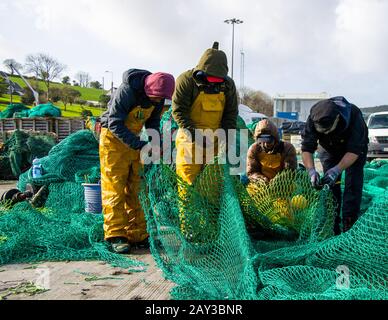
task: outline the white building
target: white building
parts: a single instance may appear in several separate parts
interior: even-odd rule
[[[274,117],[291,120],[296,120],[305,122],[309,115],[311,107],[318,102],[325,99],[329,99],[329,95],[325,92],[315,94],[277,94],[274,98]]]
[[[239,110],[239,116],[244,120],[246,124],[249,124],[253,122],[254,121],[263,119],[268,118],[265,114],[254,112],[252,109],[245,105],[241,104],[240,104],[238,108]]]

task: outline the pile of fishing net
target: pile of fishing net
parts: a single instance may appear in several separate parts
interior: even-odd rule
[[[230,175],[230,165],[220,165],[216,163],[207,165],[192,185],[185,183],[175,172],[174,165],[161,164],[149,166],[145,172],[145,180],[140,196],[142,205],[146,216],[152,255],[166,278],[176,283],[176,287],[170,292],[174,299],[372,299],[387,299],[388,259],[388,211],[388,162],[375,162],[365,166],[365,181],[362,214],[351,230],[338,236],[333,235],[335,204],[331,191],[326,187],[319,191],[313,189],[306,171],[284,171],[267,185],[255,184],[242,185],[238,176]]]
[[[30,168],[34,159],[43,157],[47,155],[51,149],[56,143],[55,135],[21,130],[16,130],[9,135],[4,135],[2,147],[0,149],[0,179],[8,180],[17,178],[20,174]]]
[[[97,183],[100,178],[98,143],[91,131],[87,130],[82,130],[71,135],[52,148],[47,156],[40,159],[43,171],[42,178],[32,178],[31,169],[21,175],[18,184],[18,190],[25,191],[27,183],[45,189],[43,205],[37,207],[28,202],[20,202],[11,207],[6,203],[0,204],[0,264],[47,261],[86,260],[100,260],[108,262],[115,266],[129,268],[133,271],[143,271],[144,263],[111,252],[108,243],[104,241],[103,226],[103,215],[85,213],[85,206],[83,182]]]
[[[308,175],[304,172],[283,172],[263,193],[252,186],[244,187],[237,178],[230,176],[228,166],[208,165],[192,186],[185,184],[168,165],[154,165],[146,173],[146,181],[141,197],[147,219],[153,256],[166,277],[177,284],[171,293],[175,299],[387,299],[388,231],[387,211],[388,197],[386,187],[383,193],[374,196],[368,208],[349,232],[335,237],[333,231],[334,202],[330,190],[316,191],[310,188]],[[257,225],[265,236],[260,240],[255,240],[247,233],[247,223]],[[388,179],[388,166],[378,168],[378,175]]]
[[[49,103],[43,104],[38,105],[32,108],[28,108],[23,104],[9,104],[6,109],[2,112],[0,112],[0,118],[26,118],[49,117],[61,117],[61,110],[50,102]]]
[[[15,113],[25,112],[26,111],[28,112],[30,109],[26,106],[24,104],[18,103],[14,103],[16,104],[11,104],[7,105],[6,109],[5,109],[1,112],[0,113],[0,119],[11,118],[13,118]]]

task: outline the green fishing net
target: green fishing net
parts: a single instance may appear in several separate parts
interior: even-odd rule
[[[31,118],[42,117],[61,117],[61,112],[60,108],[56,107],[56,106],[49,102],[50,103],[42,104],[38,105],[32,108],[28,108],[23,104],[9,104],[6,109],[2,112],[0,112],[0,118],[22,118],[27,117]]]
[[[246,194],[250,192],[234,177],[229,175],[228,166],[208,165],[192,186],[185,185],[168,165],[153,165],[146,173],[146,182],[141,197],[148,223],[148,228],[151,238],[151,248],[155,259],[167,278],[178,284],[171,293],[173,298],[180,299],[386,299],[388,274],[387,213],[386,205],[388,200],[387,192],[374,196],[368,208],[349,232],[335,237],[333,231],[334,202],[330,191],[325,189],[318,192],[309,188],[307,172],[283,173],[261,194],[256,190],[253,197],[247,200]],[[247,232],[247,222],[259,225],[264,233],[271,236],[264,240],[254,240]],[[207,184],[208,191],[199,187],[201,183]],[[388,172],[385,168],[381,175],[388,177]]]
[[[143,271],[145,264],[140,261],[110,252],[109,244],[104,241],[103,224],[103,216],[99,214],[91,214],[85,213],[85,204],[83,182],[94,183],[100,179],[100,173],[98,149],[98,143],[91,131],[83,130],[71,135],[52,148],[46,157],[39,159],[43,169],[43,177],[33,179],[30,170],[21,175],[17,187],[24,192],[27,182],[39,188],[46,188],[42,195],[43,199],[37,207],[28,202],[22,202],[10,207],[8,203],[0,204],[0,264],[28,262],[79,260],[101,260],[122,268],[128,268],[133,271]]]
[[[7,105],[6,109],[5,109],[1,112],[0,113],[0,119],[9,118],[13,118],[15,114],[15,113],[28,112],[30,109],[26,106],[24,104],[18,103],[14,103],[16,104],[11,104]]]
[[[20,130],[15,130],[9,137],[5,139],[3,146],[0,150],[0,179],[9,179],[16,178],[23,172],[30,168],[33,160],[36,158],[40,158],[46,156],[51,149],[56,143],[56,139],[53,135],[35,132]]]
[[[319,191],[312,189],[307,171],[284,171],[267,185],[253,184],[243,185],[238,177],[230,175],[230,165],[208,164],[191,186],[176,175],[174,165],[159,164],[147,167],[140,198],[146,216],[152,254],[165,277],[176,284],[170,295],[175,299],[321,299],[387,299],[388,259],[388,226],[387,195],[388,162],[373,162],[365,167],[363,202],[362,214],[351,230],[338,236],[333,235],[335,204],[331,191],[326,187]]]

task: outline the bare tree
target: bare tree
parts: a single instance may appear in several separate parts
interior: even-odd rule
[[[240,90],[239,94],[241,98],[242,103],[248,106],[253,110],[264,114],[268,116],[273,116],[273,101],[271,97],[267,94],[263,92],[258,90],[257,91],[246,87],[245,87]]]
[[[36,77],[41,79],[45,82],[47,89],[47,97],[49,97],[50,83],[53,80],[60,77],[62,73],[67,67],[56,60],[47,54],[39,53],[34,55],[29,55],[26,57],[25,70],[27,72],[33,73]]]
[[[14,66],[17,70],[21,72],[23,68],[22,64],[18,63],[16,60],[12,59],[7,59],[3,61],[3,64],[6,68],[9,74],[10,73],[12,75],[14,74],[14,70],[11,66],[11,65]]]
[[[81,87],[88,87],[90,83],[91,79],[91,77],[89,73],[81,71],[80,71],[75,75],[75,79],[78,80],[79,83]]]

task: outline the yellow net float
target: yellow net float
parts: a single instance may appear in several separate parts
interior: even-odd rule
[[[291,200],[291,207],[295,210],[303,210],[307,208],[309,204],[308,203],[307,199],[302,195],[295,195]]]
[[[289,202],[288,200],[279,198],[273,202],[273,206],[275,213],[276,211],[277,217],[278,219],[275,218],[275,215],[273,218],[276,220],[283,219],[292,220],[293,217],[290,209]],[[272,221],[275,222],[277,221]]]

